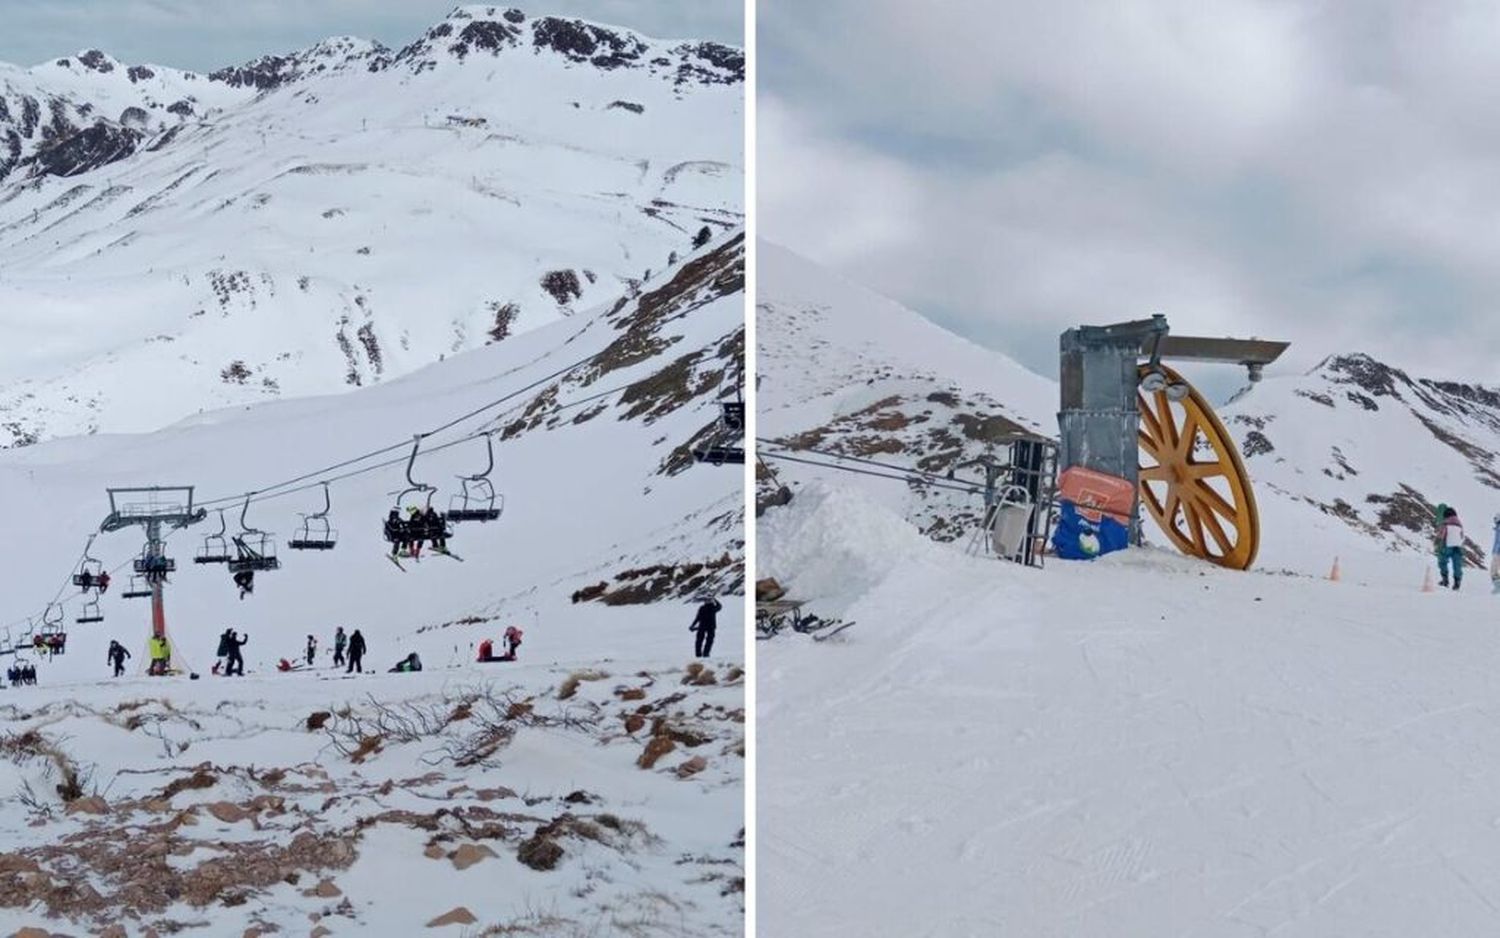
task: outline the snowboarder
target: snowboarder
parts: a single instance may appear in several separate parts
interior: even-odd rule
[[[698,609],[694,622],[690,627],[690,631],[697,633],[695,641],[695,655],[700,658],[706,658],[710,656],[716,632],[716,615],[723,608],[717,600],[710,597],[705,599]]]
[[[308,635],[305,655],[307,664],[310,668],[314,664],[317,644],[316,639],[313,635]]]
[[[362,658],[367,649],[366,642],[360,630],[355,629],[349,638],[348,651],[349,658],[346,673],[362,672]]]
[[[147,673],[156,676],[163,676],[167,674],[170,661],[170,645],[165,636],[153,636],[148,643],[148,650],[151,661]]]
[[[1464,567],[1463,548],[1465,537],[1462,525],[1454,508],[1444,506],[1443,519],[1438,529],[1437,542],[1441,586],[1449,587],[1449,567],[1452,566],[1452,588],[1456,591],[1460,588]]]
[[[345,665],[345,649],[347,638],[342,627],[337,627],[334,639],[334,653],[333,663],[335,667]]]
[[[418,653],[412,652],[389,670],[389,673],[400,673],[422,671],[422,666]]]
[[[124,661],[131,656],[128,650],[116,640],[111,640],[107,655],[108,662],[113,666],[114,677],[121,677],[124,672]]]
[[[235,632],[231,630],[229,634],[228,652],[225,672],[226,676],[244,675],[244,662],[241,649],[248,641],[248,634],[242,638]]]

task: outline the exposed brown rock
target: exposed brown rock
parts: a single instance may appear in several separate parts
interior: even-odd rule
[[[487,846],[480,844],[464,843],[454,850],[448,857],[456,868],[462,871],[488,857],[497,857],[496,853]]]
[[[84,813],[96,815],[108,814],[109,807],[102,797],[96,796],[89,796],[73,800],[66,805],[65,812],[69,814],[78,813]]]
[[[461,925],[476,924],[477,918],[465,907],[459,906],[435,918],[427,923],[427,928],[439,927],[456,924]]]
[[[701,756],[695,756],[680,764],[675,770],[677,777],[685,779],[697,774],[705,769],[708,763],[705,757]]]
[[[647,744],[643,752],[637,761],[638,768],[647,769],[652,769],[660,758],[675,749],[676,745],[671,738],[664,736],[654,736]]]

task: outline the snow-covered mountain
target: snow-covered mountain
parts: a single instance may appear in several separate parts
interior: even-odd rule
[[[1245,456],[1263,523],[1259,566],[1322,575],[1339,556],[1345,574],[1373,580],[1392,575],[1421,579],[1422,560],[1429,553],[1431,522],[1437,503],[1456,505],[1468,525],[1471,560],[1480,564],[1489,546],[1490,517],[1500,510],[1500,389],[1420,378],[1361,354],[1331,356],[1307,375],[1271,377],[1249,386],[1219,412]],[[817,448],[942,474],[985,451],[985,435],[1019,428],[1056,438],[1057,385],[992,350],[984,349],[883,298],[774,245],[765,245],[759,311],[761,434],[794,449]],[[844,483],[861,487],[940,541],[960,537],[978,518],[978,500],[961,494],[839,476]],[[795,481],[824,471],[773,462],[780,474]],[[958,480],[974,481],[975,471],[958,469]],[[1147,540],[1161,540],[1147,522]],[[762,472],[762,494],[772,487]]]
[[[722,234],[742,219],[743,55],[717,43],[654,40],[620,28],[493,7],[461,7],[399,51],[344,37],[204,75],[154,65],[128,66],[95,49],[30,68],[0,67],[0,311],[7,337],[0,355],[0,446],[77,433],[149,430],[201,410],[268,399],[323,394],[387,380],[457,352],[512,338],[639,287],[706,235]]]
[[[714,432],[720,401],[734,399],[744,378],[744,233],[732,230],[658,271],[638,289],[590,310],[353,392],[206,411],[151,433],[76,436],[0,451],[0,514],[25,535],[0,548],[0,649],[36,663],[39,686],[9,689],[0,742],[0,848],[21,873],[0,883],[0,924],[97,929],[117,921],[165,932],[194,921],[216,934],[308,926],[308,917],[365,934],[413,934],[460,904],[459,924],[614,931],[653,936],[740,934],[743,910],[743,656],[744,506],[741,468],[695,465],[687,448]],[[175,663],[205,678],[142,678],[150,602],[122,597],[141,531],[101,534],[92,551],[115,575],[98,624],[75,624],[84,602],[67,578],[108,509],[105,486],[187,484],[237,532],[243,492],[258,492],[245,523],[275,533],[282,568],[258,573],[253,594],[240,599],[225,567],[192,562],[220,516],[169,534],[168,553],[178,561],[165,596]],[[411,471],[441,509],[486,462],[483,430],[495,439],[494,485],[505,501],[498,522],[457,524],[447,556],[391,564],[381,523],[404,487],[411,435],[430,431]],[[685,671],[696,596],[723,597],[717,648],[707,675]],[[321,481],[329,481],[337,544],[332,551],[289,551],[302,514],[323,508]],[[326,659],[335,626],[360,630],[369,642],[368,674],[340,680]],[[249,677],[233,688],[208,673],[225,628],[245,634]],[[518,663],[476,664],[474,647],[514,623],[526,631]],[[32,640],[52,599],[68,639],[62,656],[38,654]],[[131,675],[109,683],[104,649],[115,638],[132,650]],[[308,634],[323,645],[314,670],[278,674],[278,659],[300,660]],[[412,651],[426,663],[423,676],[386,673]],[[492,889],[501,862],[507,889]]]
[[[1468,529],[1470,559],[1483,566],[1490,544],[1490,519],[1500,508],[1500,388],[1411,377],[1406,371],[1361,354],[1331,356],[1306,375],[1271,378],[1249,388],[1222,410],[1227,425],[1238,438],[1269,529],[1293,534],[1274,538],[1286,565],[1300,567],[1329,560],[1297,549],[1310,541],[1326,552],[1329,545],[1412,554],[1429,553],[1435,506],[1443,502],[1457,508]],[[1292,533],[1314,531],[1320,535],[1310,539]]]
[[[1056,386],[1001,355],[955,335],[894,302],[850,282],[774,244],[761,243],[758,305],[758,435],[792,450],[813,450],[879,460],[972,481],[983,477],[961,464],[988,452],[998,440],[1017,430],[1055,437]],[[950,491],[841,475],[842,483],[863,487],[939,540],[954,540],[981,517],[982,501]],[[772,460],[771,468],[793,480],[818,471]],[[776,487],[763,468],[756,477],[762,496]]]

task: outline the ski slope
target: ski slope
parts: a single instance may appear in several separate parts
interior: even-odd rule
[[[1408,583],[1360,585],[1293,576],[1222,571],[1156,549],[1130,551],[1089,564],[1050,563],[1042,572],[971,558],[927,539],[885,507],[846,488],[813,486],[759,522],[758,576],[775,576],[819,613],[858,621],[842,638],[822,645],[788,635],[758,645],[758,734],[759,786],[759,926],[763,933],[838,936],[1163,936],[1487,935],[1497,930],[1500,872],[1492,778],[1500,765],[1500,686],[1489,663],[1500,648],[1489,591],[1424,594]]]
[[[741,472],[683,463],[684,447],[704,438],[743,379],[743,233],[731,232],[660,270],[638,293],[352,393],[211,410],[150,433],[76,436],[0,452],[0,513],[20,536],[1,547],[0,639],[20,644],[50,599],[62,599],[69,632],[64,655],[36,660],[39,686],[7,689],[0,790],[9,797],[30,783],[40,806],[10,798],[0,816],[0,849],[21,852],[76,890],[80,869],[47,853],[69,836],[102,844],[84,876],[108,901],[70,905],[32,880],[0,893],[0,922],[73,927],[99,927],[122,916],[138,927],[198,922],[215,935],[254,919],[284,930],[330,914],[326,927],[369,935],[408,935],[461,900],[482,926],[534,925],[551,917],[560,933],[626,929],[642,935],[738,934],[741,928],[743,752],[742,655],[743,493]],[[226,568],[192,563],[204,535],[218,531],[217,516],[168,538],[178,565],[165,594],[175,662],[204,677],[144,678],[150,602],[120,597],[139,530],[100,535],[92,552],[116,572],[100,625],[74,625],[79,592],[67,582],[86,539],[107,513],[106,485],[196,484],[198,501],[223,506],[231,534],[238,529],[242,493],[255,492],[246,523],[276,534],[283,569],[258,573],[254,594],[240,600]],[[351,903],[273,884],[234,880],[206,893],[185,885],[171,897],[130,891],[135,867],[114,868],[105,841],[136,829],[164,837],[172,869],[190,881],[232,841],[281,850],[299,830],[346,842],[354,855],[322,872],[302,862],[302,876],[331,875]],[[522,723],[492,761],[460,766],[443,754],[471,731],[465,717],[415,739],[350,729],[343,738],[386,737],[379,753],[355,763],[333,737],[300,726],[315,709],[372,721],[381,705],[452,714],[470,693],[535,703],[536,714],[559,723]],[[381,523],[402,487],[412,434],[429,433],[412,470],[445,509],[461,476],[484,469],[483,430],[494,431],[500,521],[459,525],[449,546],[463,561],[431,555],[393,567]],[[200,813],[158,831],[160,788],[203,762],[214,764],[211,790],[189,798],[244,806],[258,794],[283,798],[289,815],[215,824]],[[17,739],[36,729],[88,772],[109,810],[65,813],[48,762]],[[723,597],[712,687],[682,686],[697,596]],[[336,549],[302,554],[285,548],[303,513],[321,509],[321,479],[330,479]],[[369,644],[365,674],[340,679],[327,662],[335,626],[361,630]],[[423,855],[424,835],[450,850],[470,840],[497,852],[464,878]],[[248,636],[246,678],[211,677],[218,637],[228,627]],[[556,874],[518,867],[515,853],[544,827],[565,849]],[[519,663],[476,664],[474,646],[516,624],[526,631]],[[299,659],[307,634],[317,635],[323,654],[313,672],[277,673],[278,659]],[[113,637],[132,649],[131,676],[109,679],[104,651]],[[646,584],[644,603],[574,602],[584,587],[606,587],[605,598]],[[635,764],[648,742],[676,734],[676,750],[648,771]],[[555,702],[570,673],[596,672],[570,704]],[[603,813],[628,822],[613,834],[573,823]],[[472,824],[429,817],[437,807],[464,803]],[[420,676],[386,672],[411,651],[426,664]],[[457,787],[513,789],[514,795],[459,797]],[[252,771],[286,770],[289,781],[262,785]],[[643,727],[622,722],[641,707],[650,715]],[[306,488],[267,488],[307,474]],[[700,754],[706,763],[679,776],[678,768]],[[123,726],[136,711],[150,715],[143,726]],[[384,455],[323,470],[381,449]],[[591,802],[565,800],[582,789]]]

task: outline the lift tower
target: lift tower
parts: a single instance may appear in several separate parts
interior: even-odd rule
[[[134,562],[134,572],[149,585],[152,601],[152,637],[164,638],[166,634],[163,589],[167,574],[175,571],[175,560],[165,555],[164,529],[185,528],[206,519],[207,510],[193,505],[194,486],[108,487],[110,512],[99,528],[103,532],[112,532],[139,525],[146,530],[146,542],[139,557]]]

